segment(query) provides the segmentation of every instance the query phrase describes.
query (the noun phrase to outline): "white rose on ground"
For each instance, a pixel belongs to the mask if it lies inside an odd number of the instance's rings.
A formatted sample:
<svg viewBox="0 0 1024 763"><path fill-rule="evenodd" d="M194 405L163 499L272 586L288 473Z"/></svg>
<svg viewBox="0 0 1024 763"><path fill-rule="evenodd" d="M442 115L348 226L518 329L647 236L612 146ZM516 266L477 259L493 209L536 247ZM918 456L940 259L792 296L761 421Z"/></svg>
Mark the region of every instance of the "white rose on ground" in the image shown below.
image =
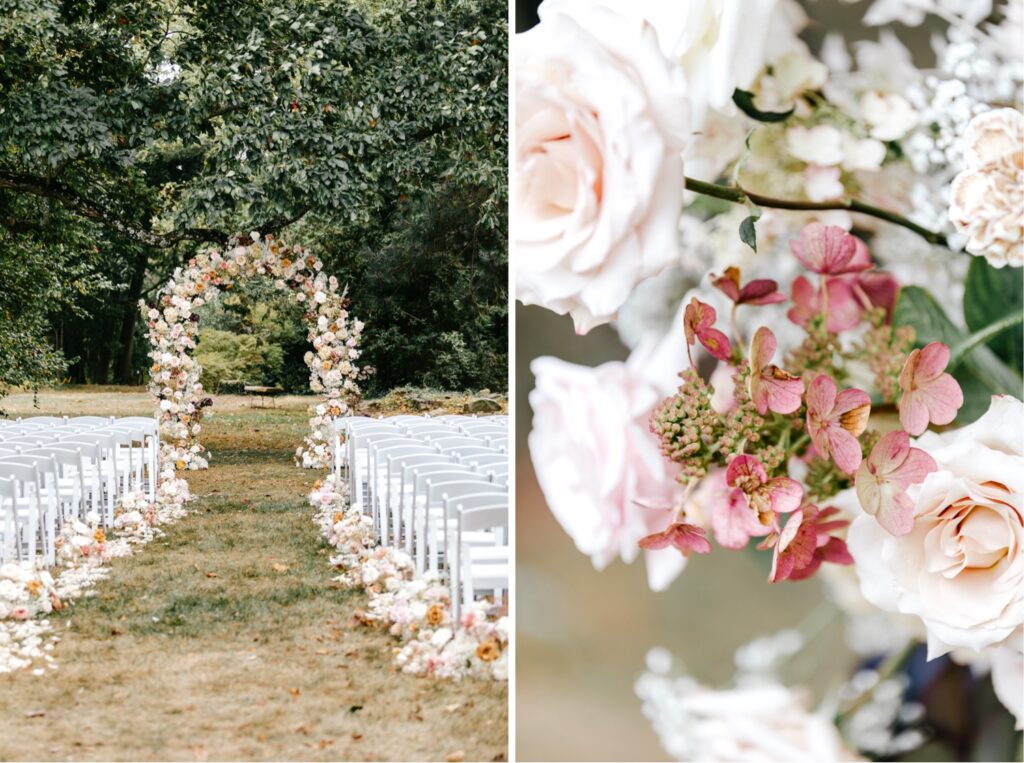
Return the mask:
<svg viewBox="0 0 1024 763"><path fill-rule="evenodd" d="M933 457L940 468L907 491L914 503L914 526L908 534L898 537L890 535L868 514L859 515L850 526L848 540L865 598L880 608L920 616L927 632L929 660L959 648L977 652L1003 644L1024 622L1024 403L1009 396L995 396L988 412L973 424L941 434L927 433L914 444Z"/></svg>
<svg viewBox="0 0 1024 763"><path fill-rule="evenodd" d="M971 120L963 137L965 148L964 156L966 168L954 178L951 188L949 218L959 232L968 236L966 247L971 254L984 256L992 266L999 268L1009 265L1016 267L1024 266L1024 116L1014 109L1005 108L982 113Z"/></svg>
<svg viewBox="0 0 1024 763"><path fill-rule="evenodd" d="M571 314L580 333L613 319L634 285L678 261L676 231L683 191L682 153L688 128L686 95L681 70L661 53L653 27L601 7L594 7L587 27L558 12L517 38L517 138L515 150L514 207L517 236L517 297L526 304L538 304L561 314Z"/></svg>

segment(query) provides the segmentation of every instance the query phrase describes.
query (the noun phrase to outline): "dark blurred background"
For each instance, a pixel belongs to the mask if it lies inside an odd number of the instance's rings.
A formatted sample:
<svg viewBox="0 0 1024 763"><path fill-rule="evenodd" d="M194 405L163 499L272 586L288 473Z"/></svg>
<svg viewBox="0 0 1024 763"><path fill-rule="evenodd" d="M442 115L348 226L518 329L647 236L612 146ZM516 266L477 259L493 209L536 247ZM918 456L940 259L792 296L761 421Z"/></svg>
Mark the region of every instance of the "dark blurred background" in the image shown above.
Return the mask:
<svg viewBox="0 0 1024 763"><path fill-rule="evenodd" d="M537 356L551 355L588 366L628 356L614 329L605 325L582 337L576 336L570 319L520 304L516 308L517 524L517 757L521 760L662 760L667 759L633 692L633 682L644 667L645 653L654 645L668 648L698 680L714 685L728 683L733 675L733 650L753 638L804 622L826 623L815 640L792 664L784 679L812 687L817 697L846 678L856 659L844 643L840 621L819 580L779 586L767 586L767 557L757 552L719 553L692 558L688 567L665 593L650 592L642 560L628 566L618 561L598 573L548 512L525 445L533 415L527 398L535 383L528 364ZM826 31L840 31L849 40L877 38L878 30L859 25L867 4L819 0L805 4L811 22L802 37L816 50ZM928 56L929 27L910 29L897 25L893 30L916 53ZM519 0L516 5L517 31L524 31L537 22L537 1Z"/></svg>

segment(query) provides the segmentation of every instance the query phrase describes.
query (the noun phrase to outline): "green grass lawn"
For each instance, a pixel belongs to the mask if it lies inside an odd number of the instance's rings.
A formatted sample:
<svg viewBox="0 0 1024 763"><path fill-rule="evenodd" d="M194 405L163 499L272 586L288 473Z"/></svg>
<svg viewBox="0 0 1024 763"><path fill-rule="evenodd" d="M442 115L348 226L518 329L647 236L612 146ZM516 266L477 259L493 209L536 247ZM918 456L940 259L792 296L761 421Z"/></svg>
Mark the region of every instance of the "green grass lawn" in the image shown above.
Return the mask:
<svg viewBox="0 0 1024 763"><path fill-rule="evenodd" d="M475 681L439 682L398 673L392 665L394 641L357 623L353 613L367 604L365 596L333 584L329 553L314 525L304 496L317 475L293 466L292 455L306 428L305 398L288 399L271 409L249 409L245 400L216 400L221 413L207 420L204 441L212 453L210 470L187 474L195 496L191 514L132 557L113 561L111 576L54 621L62 639L54 653L60 668L39 678L26 671L0 678L0 759L198 759L385 760L432 759L501 760L507 753L507 684ZM4 400L8 414L99 413L148 413L149 402L141 391L100 392L77 390L42 394L35 410L28 395Z"/></svg>

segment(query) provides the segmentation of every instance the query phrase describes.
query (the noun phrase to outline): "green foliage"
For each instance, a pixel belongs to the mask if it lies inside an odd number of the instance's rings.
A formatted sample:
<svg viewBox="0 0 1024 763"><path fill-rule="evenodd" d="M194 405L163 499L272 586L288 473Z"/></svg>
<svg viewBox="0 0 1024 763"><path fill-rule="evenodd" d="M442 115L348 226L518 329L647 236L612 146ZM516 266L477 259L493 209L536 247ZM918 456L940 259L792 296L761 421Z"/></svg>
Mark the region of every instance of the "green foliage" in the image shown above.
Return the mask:
<svg viewBox="0 0 1024 763"><path fill-rule="evenodd" d="M333 270L350 276L354 313L399 336L371 349L383 379L417 382L431 372L438 336L455 331L479 362L501 361L505 322L504 265L507 133L507 6L496 0L432 0L322 3L316 0L198 0L188 4L159 0L3 0L0 4L0 233L25 235L56 266L55 252L87 240L99 247L83 259L112 286L90 290L77 304L89 317L63 309L49 315L51 333L66 323L71 331L56 344L77 360L70 371L78 380L139 380L144 365L135 301L152 294L201 243L223 244L236 231L260 230L318 246ZM371 274L382 258L397 265L403 257L428 261L440 269L428 273L418 267L419 288L433 290L426 304L392 305L411 285L401 272ZM435 212L456 215L465 235L455 248L419 237L431 234ZM457 378L504 377L504 368L462 369ZM284 340L286 370L298 367L289 347ZM453 298L469 304L449 313L444 304ZM34 329L32 342L41 349L43 332ZM428 285L443 280L450 291Z"/></svg>
<svg viewBox="0 0 1024 763"><path fill-rule="evenodd" d="M972 332L980 332L1009 316L1021 316L1024 311L1024 281L1020 269L1007 267L1000 269L993 268L983 257L973 257L971 262L965 284L964 315L968 329ZM1002 331L988 340L988 347L1011 368L1020 369L1024 366L1024 333L1018 328Z"/></svg>
<svg viewBox="0 0 1024 763"><path fill-rule="evenodd" d="M203 367L201 381L207 390L216 391L221 382L227 380L242 380L250 384L263 384L270 382L269 375L280 374L283 363L283 353L280 347L262 342L259 337L251 335L240 335L216 329L202 329L195 355Z"/></svg>

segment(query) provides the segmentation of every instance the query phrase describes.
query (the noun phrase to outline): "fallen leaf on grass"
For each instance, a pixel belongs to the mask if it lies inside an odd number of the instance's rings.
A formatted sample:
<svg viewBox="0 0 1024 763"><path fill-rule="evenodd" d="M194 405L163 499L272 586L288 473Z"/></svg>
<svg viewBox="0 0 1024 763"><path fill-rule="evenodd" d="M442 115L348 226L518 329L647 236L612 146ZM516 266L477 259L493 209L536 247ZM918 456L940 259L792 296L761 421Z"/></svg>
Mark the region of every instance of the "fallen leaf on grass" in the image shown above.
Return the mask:
<svg viewBox="0 0 1024 763"><path fill-rule="evenodd" d="M24 715L27 718L40 718L45 716L46 712L42 710L31 710L25 712Z"/></svg>
<svg viewBox="0 0 1024 763"><path fill-rule="evenodd" d="M334 744L334 739L321 739L319 742L319 746L321 750L325 749L325 748Z"/></svg>
<svg viewBox="0 0 1024 763"><path fill-rule="evenodd" d="M206 572L205 575L208 578L218 578L219 576L217 573L213 572Z"/></svg>
<svg viewBox="0 0 1024 763"><path fill-rule="evenodd" d="M453 713L461 707L461 703L453 703L444 707L445 711L449 713Z"/></svg>
<svg viewBox="0 0 1024 763"><path fill-rule="evenodd" d="M465 750L460 750L455 752L448 755L446 760L450 763L460 763L465 760Z"/></svg>
<svg viewBox="0 0 1024 763"><path fill-rule="evenodd" d="M351 738L356 741L358 741L362 739L363 738L363 734L359 732L354 732L351 734Z"/></svg>
<svg viewBox="0 0 1024 763"><path fill-rule="evenodd" d="M293 697L298 698L301 694L301 689L296 687L295 688L291 688L289 689L289 693Z"/></svg>
<svg viewBox="0 0 1024 763"><path fill-rule="evenodd" d="M318 649L314 652L318 655L325 655L329 654L329 650L325 649Z"/></svg>
<svg viewBox="0 0 1024 763"><path fill-rule="evenodd" d="M280 563L273 563L272 568L277 572L285 572L290 569L289 565L284 564Z"/></svg>

